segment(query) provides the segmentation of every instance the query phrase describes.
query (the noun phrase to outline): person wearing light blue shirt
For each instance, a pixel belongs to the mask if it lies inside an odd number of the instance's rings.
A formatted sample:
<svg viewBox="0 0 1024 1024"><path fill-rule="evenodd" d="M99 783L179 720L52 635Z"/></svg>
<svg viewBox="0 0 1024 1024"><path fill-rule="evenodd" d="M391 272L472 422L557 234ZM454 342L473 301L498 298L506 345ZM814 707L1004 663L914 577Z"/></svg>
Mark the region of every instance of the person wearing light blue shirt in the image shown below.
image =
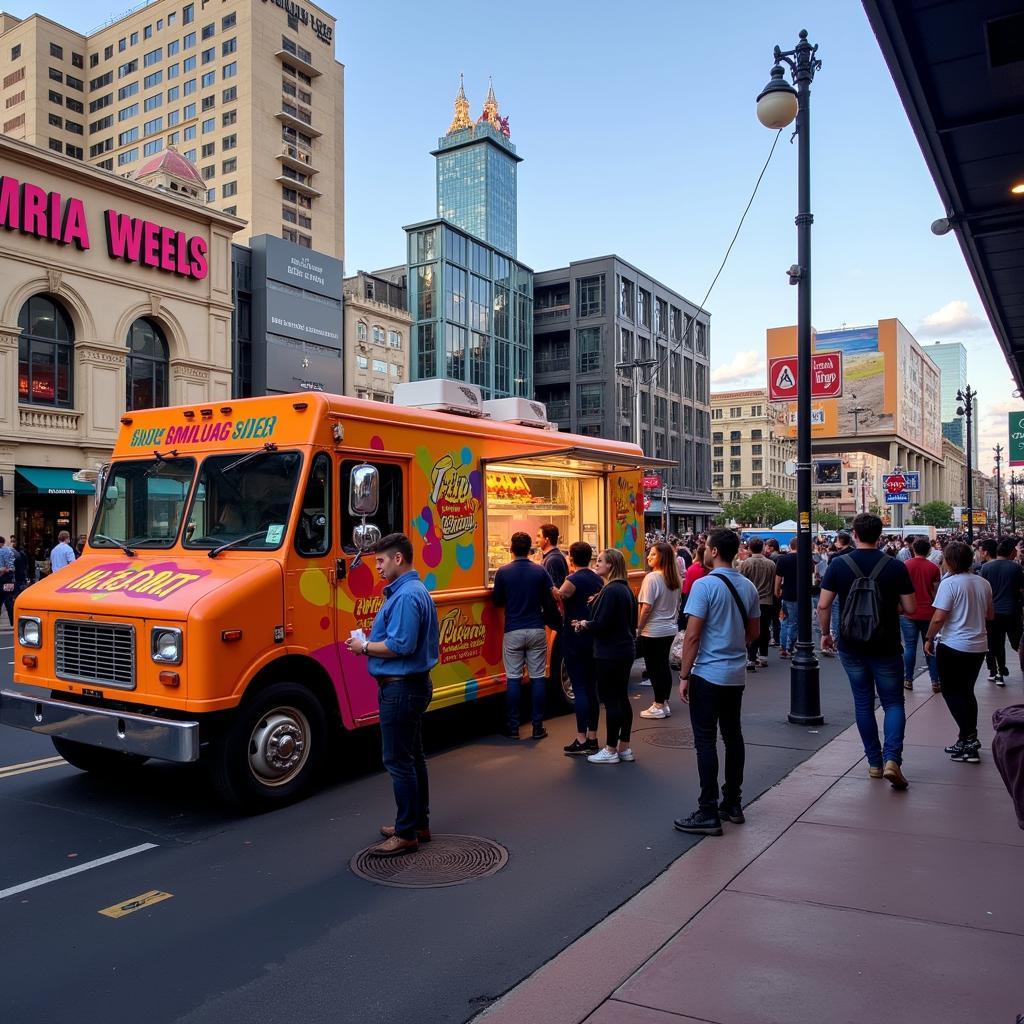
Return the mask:
<svg viewBox="0 0 1024 1024"><path fill-rule="evenodd" d="M712 572L694 582L687 599L687 623L680 675L680 697L689 707L697 757L700 788L698 809L687 817L675 820L674 827L684 833L721 836L723 817L738 825L744 821L741 798L745 753L740 721L747 657L747 645L758 636L761 611L757 587L731 566L739 548L739 537L733 530L714 530L707 542L706 559L711 562ZM720 730L725 747L724 783L719 804L717 735Z"/></svg>
<svg viewBox="0 0 1024 1024"><path fill-rule="evenodd" d="M397 811L395 823L379 829L385 840L372 850L375 855L388 857L415 852L421 842L429 842L429 783L422 741L422 718L432 698L432 685L429 673L439 660L439 627L435 604L412 564L412 544L404 534L389 534L378 543L375 552L377 571L385 581L384 603L373 622L369 638L351 637L345 642L349 652L368 657L368 669L378 682L383 762L392 779Z"/></svg>
<svg viewBox="0 0 1024 1024"><path fill-rule="evenodd" d="M51 572L56 572L73 563L76 559L74 551L70 545L70 534L66 531L61 531L58 535L58 542L52 549L50 553Z"/></svg>

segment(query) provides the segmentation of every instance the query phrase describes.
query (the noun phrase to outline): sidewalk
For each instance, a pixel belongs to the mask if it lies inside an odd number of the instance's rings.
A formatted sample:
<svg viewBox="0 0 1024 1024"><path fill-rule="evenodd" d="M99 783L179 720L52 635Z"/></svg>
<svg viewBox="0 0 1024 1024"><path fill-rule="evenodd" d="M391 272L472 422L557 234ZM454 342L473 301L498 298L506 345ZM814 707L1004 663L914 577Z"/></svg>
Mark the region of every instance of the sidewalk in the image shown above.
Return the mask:
<svg viewBox="0 0 1024 1024"><path fill-rule="evenodd" d="M977 687L982 764L952 763L942 749L957 734L941 697L932 695L923 676L907 700L908 721L904 765L911 787L901 794L881 780L869 780L856 727L846 730L748 807L745 826L727 826L724 838L705 838L642 891L483 1013L479 1024L580 1024L678 1024L682 1022L812 1024L885 1020L959 1024L1012 1024L1024 1010L1024 832L1018 828L1010 799L990 757L991 715L996 708L1024 700L1024 687L1017 671L1005 689L989 684L983 668ZM677 812L689 810L695 794L682 794Z"/></svg>

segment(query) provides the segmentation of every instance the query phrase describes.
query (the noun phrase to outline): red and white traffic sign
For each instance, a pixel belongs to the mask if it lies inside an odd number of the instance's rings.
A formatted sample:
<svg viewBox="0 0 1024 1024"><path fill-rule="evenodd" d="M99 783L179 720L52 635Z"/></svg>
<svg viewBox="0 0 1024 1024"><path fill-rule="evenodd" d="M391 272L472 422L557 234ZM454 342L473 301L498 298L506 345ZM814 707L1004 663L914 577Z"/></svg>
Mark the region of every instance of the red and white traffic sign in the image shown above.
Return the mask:
<svg viewBox="0 0 1024 1024"><path fill-rule="evenodd" d="M657 490L662 488L662 479L659 475L649 474L642 477L642 485L645 490Z"/></svg>
<svg viewBox="0 0 1024 1024"><path fill-rule="evenodd" d="M895 473L890 475L886 478L885 485L887 492L891 494L898 494L903 493L906 487L906 477L901 474Z"/></svg>
<svg viewBox="0 0 1024 1024"><path fill-rule="evenodd" d="M840 398L843 393L843 368L841 352L829 352L812 355L811 377L811 399ZM795 401L798 396L797 374L798 370L798 356L787 356L770 359L768 369L769 401Z"/></svg>

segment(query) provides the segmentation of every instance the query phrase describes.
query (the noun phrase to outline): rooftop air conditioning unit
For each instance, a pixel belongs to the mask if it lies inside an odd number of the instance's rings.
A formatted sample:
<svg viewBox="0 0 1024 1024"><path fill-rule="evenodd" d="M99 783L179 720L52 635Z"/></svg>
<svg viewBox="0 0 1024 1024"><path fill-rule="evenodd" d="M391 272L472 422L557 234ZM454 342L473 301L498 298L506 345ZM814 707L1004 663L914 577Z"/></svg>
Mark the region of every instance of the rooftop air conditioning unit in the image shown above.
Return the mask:
<svg viewBox="0 0 1024 1024"><path fill-rule="evenodd" d="M395 404L405 406L477 417L485 416L481 390L477 387L457 381L441 378L429 379L399 383L395 385L393 391Z"/></svg>
<svg viewBox="0 0 1024 1024"><path fill-rule="evenodd" d="M514 423L546 430L556 430L558 425L548 422L545 405L543 403L523 398L513 397L484 401L483 406L485 414L495 421Z"/></svg>

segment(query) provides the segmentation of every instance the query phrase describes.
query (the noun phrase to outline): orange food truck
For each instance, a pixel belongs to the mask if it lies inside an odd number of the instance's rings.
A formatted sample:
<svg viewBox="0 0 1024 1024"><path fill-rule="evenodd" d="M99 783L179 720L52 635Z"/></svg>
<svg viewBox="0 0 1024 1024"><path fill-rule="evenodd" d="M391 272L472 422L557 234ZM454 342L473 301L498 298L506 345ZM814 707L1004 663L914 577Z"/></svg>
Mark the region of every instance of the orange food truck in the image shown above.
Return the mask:
<svg viewBox="0 0 1024 1024"><path fill-rule="evenodd" d="M374 724L378 717L377 688L362 659L343 647L353 629L368 630L384 598L370 549L381 535L400 530L413 540L416 566L436 603L440 624L440 660L433 673L434 709L502 692L502 612L489 601L494 571L507 560L510 534L552 521L566 540L620 548L639 577L644 565L641 469L652 464L635 445L558 433L545 421L544 406L516 398L482 403L479 391L444 380L400 384L395 406L313 392L127 413L111 461L97 481L97 510L83 557L21 593L16 604L14 682L50 690L48 698L11 690L0 693L0 722L51 736L57 751L79 769L114 773L150 758L205 762L222 797L251 808L274 806L304 795L323 761L332 731ZM556 691L563 676L555 642L551 670Z"/></svg>

